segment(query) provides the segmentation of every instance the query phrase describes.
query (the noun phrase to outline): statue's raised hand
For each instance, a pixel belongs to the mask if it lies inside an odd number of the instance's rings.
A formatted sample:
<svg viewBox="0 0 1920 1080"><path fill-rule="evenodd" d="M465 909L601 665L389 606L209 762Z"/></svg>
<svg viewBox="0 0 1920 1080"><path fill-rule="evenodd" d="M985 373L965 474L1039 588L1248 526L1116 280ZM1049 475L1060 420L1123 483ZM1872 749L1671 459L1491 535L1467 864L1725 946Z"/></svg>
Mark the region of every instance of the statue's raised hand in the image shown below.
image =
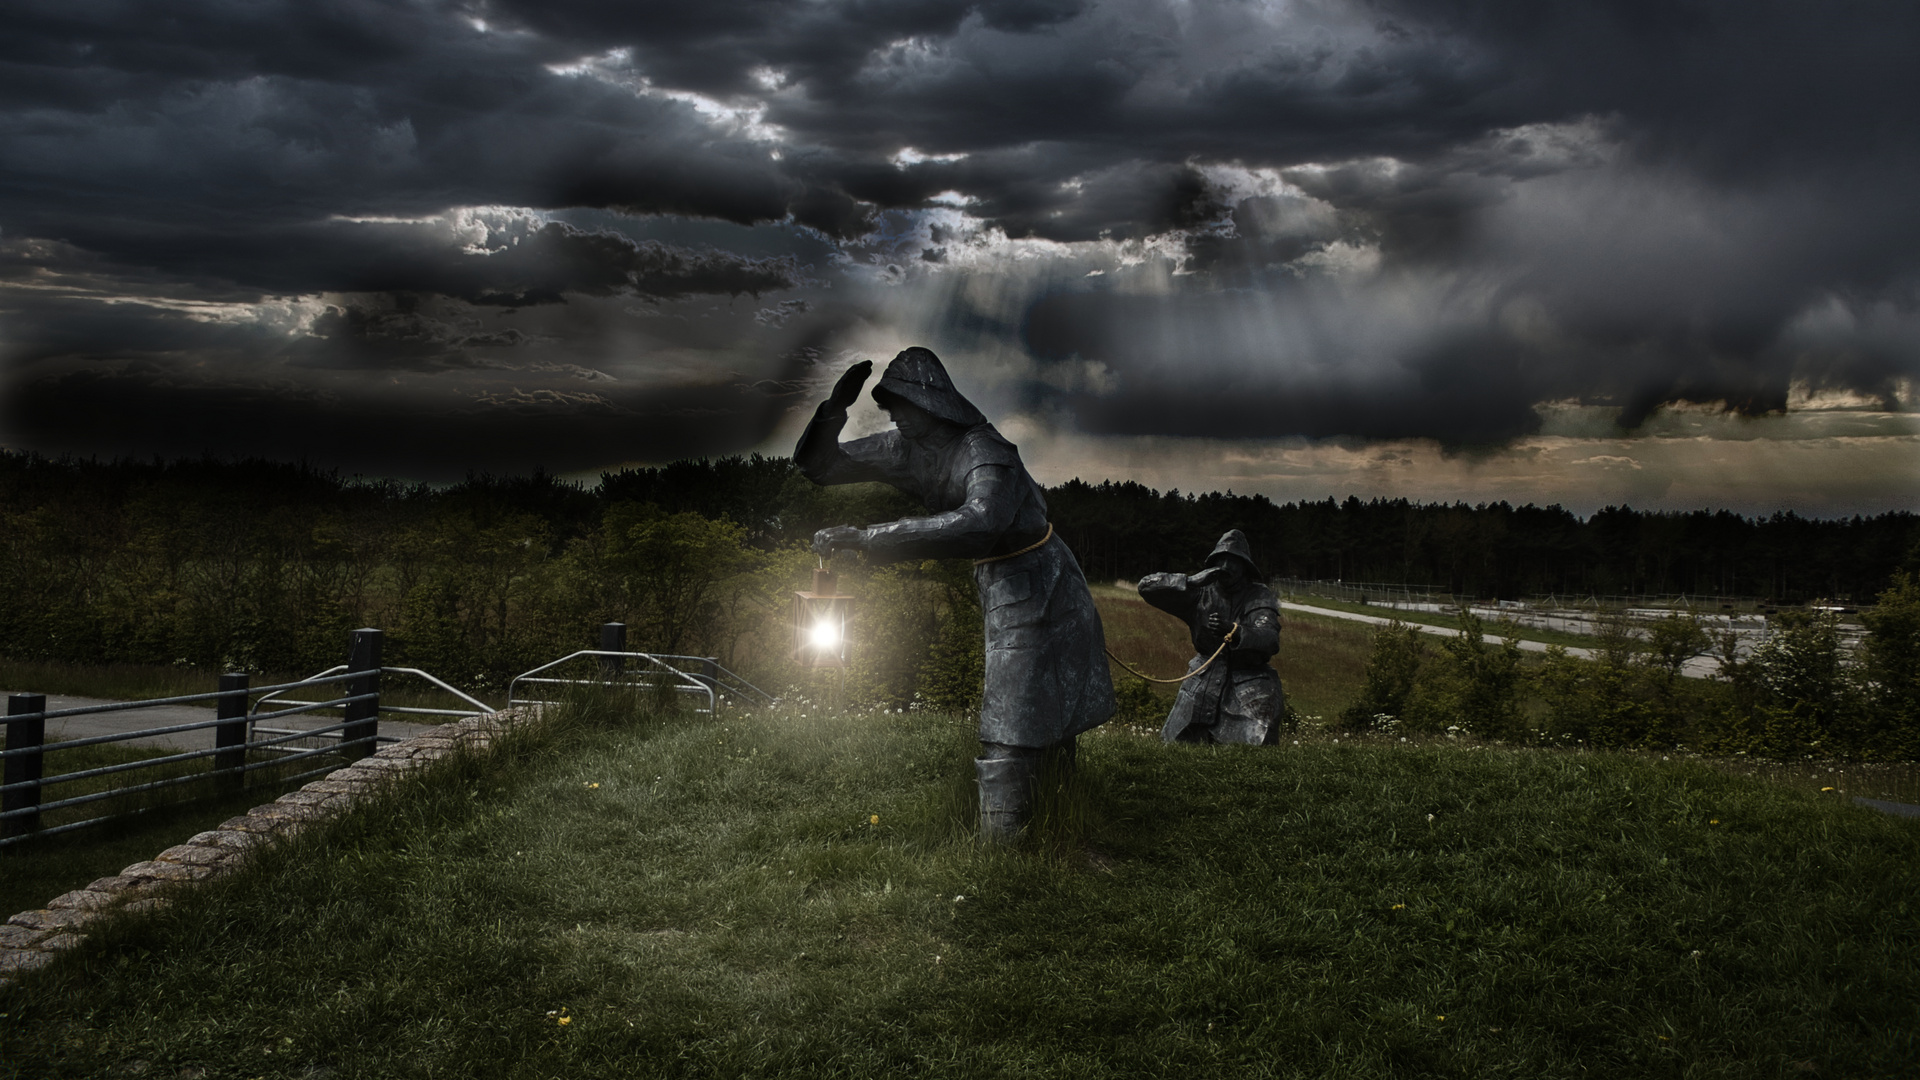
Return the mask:
<svg viewBox="0 0 1920 1080"><path fill-rule="evenodd" d="M844 412L855 403L864 384L871 374L873 367L872 361L860 361L851 366L838 380L827 402L828 407Z"/></svg>

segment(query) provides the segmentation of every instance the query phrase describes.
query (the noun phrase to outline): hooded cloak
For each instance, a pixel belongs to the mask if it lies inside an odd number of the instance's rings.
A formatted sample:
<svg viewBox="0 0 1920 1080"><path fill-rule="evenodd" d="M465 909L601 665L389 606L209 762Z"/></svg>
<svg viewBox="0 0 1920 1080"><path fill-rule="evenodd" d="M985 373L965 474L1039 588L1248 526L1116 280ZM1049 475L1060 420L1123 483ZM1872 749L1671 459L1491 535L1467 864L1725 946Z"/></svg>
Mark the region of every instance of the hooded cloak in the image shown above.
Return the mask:
<svg viewBox="0 0 1920 1080"><path fill-rule="evenodd" d="M1101 622L1077 562L1060 537L1050 535L1044 494L1025 469L1016 450L957 389L933 352L915 347L898 354L871 393L883 407L896 399L909 402L944 422L941 431L910 441L897 428L841 444L838 437L848 418L831 400L823 403L796 446L795 460L805 476L821 485L881 481L918 498L930 514L867 527L862 546L876 560L967 558L978 560L974 570L984 622L986 666L979 731L982 742L1029 748L1052 747L1111 718L1114 699Z"/></svg>

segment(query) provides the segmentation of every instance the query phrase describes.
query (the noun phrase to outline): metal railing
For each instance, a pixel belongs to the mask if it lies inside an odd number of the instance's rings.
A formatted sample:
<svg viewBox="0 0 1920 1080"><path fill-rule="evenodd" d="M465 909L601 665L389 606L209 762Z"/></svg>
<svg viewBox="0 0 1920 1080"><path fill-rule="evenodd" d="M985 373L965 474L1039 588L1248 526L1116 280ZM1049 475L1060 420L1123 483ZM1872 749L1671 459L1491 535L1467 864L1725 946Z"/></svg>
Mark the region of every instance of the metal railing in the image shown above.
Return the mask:
<svg viewBox="0 0 1920 1080"><path fill-rule="evenodd" d="M271 702L314 709L340 707L336 702L312 702L278 698L281 694L344 670L348 665L336 665L303 681L262 695L253 705L249 713L249 740L254 733L312 736L323 733L323 729L290 729L257 727L257 721L306 710L291 710L287 712L259 713L259 709ZM494 712L493 707L423 670L415 668L383 667L378 670L382 675L404 675L417 677L473 705L474 709L446 709L382 704L380 712L464 718ZM382 741L388 741L391 737L382 737Z"/></svg>
<svg viewBox="0 0 1920 1080"><path fill-rule="evenodd" d="M141 701L48 710L41 694L15 694L9 698L6 749L0 751L5 767L0 794L0 845L77 830L143 810L115 813L42 828L42 813L193 783L227 779L231 787L243 786L246 774L269 767L283 770L291 763L321 755L368 754L379 737L373 728L348 734L348 728L367 727L368 720L353 714L339 723L264 739L247 738L246 697L255 690L245 685L246 676L224 676L220 691ZM198 702L216 699L220 707L215 719L49 742L43 741L46 720ZM216 746L46 776L42 772L46 755L52 752L200 730L215 728ZM215 767L50 801L40 798L45 788L93 778L199 760L213 757ZM286 716L331 707L377 707L377 689L275 711L260 718ZM248 752L332 732L342 733L336 744L314 749L295 750L270 760L246 761ZM363 681L378 674L377 670L360 670L257 689L272 691ZM340 768L337 759L319 768L276 778L284 783Z"/></svg>
<svg viewBox="0 0 1920 1080"><path fill-rule="evenodd" d="M489 705L419 669L380 666L381 631L364 628L351 633L349 662L302 680L255 688L246 674L221 675L219 690L205 693L49 710L42 694L15 694L9 698L4 751L0 749L0 845L77 830L152 809L142 806L46 827L42 814L186 785L213 783L217 792L241 790L255 771L274 768L273 783L288 783L331 771L372 752L376 743L399 741L377 730L381 712L467 717L494 711ZM213 728L214 747L111 763L49 776L42 774L48 753L198 731ZM206 702L216 702L215 718L46 742L47 720ZM381 675L402 675L420 678L474 706L473 710L386 706L380 703ZM46 801L44 789L141 770L159 769L210 758L213 767ZM308 728L278 728L261 725L265 721L336 708L344 711L339 721ZM296 700L281 695L344 683L345 694L320 700ZM317 767L288 773L290 765L324 756L331 758Z"/></svg>
<svg viewBox="0 0 1920 1080"><path fill-rule="evenodd" d="M624 623L607 623L601 627L601 648L580 650L515 676L508 685L508 707L527 704L555 704L548 700L519 697L520 685L561 685L637 689L647 688L707 696L707 708L701 711L712 714L727 696L773 706L777 699L718 663L718 658L626 651ZM591 657L598 659L598 678L542 676L571 662ZM625 661L638 660L644 665L639 671L628 671Z"/></svg>

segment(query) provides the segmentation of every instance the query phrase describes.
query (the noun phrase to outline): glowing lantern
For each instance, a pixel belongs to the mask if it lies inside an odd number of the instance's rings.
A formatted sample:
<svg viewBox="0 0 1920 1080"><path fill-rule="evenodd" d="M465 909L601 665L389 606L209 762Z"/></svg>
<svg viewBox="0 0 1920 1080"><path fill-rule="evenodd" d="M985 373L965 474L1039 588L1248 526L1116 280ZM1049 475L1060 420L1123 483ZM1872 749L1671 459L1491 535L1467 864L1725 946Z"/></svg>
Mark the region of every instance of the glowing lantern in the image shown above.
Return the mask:
<svg viewBox="0 0 1920 1080"><path fill-rule="evenodd" d="M809 668L827 667L845 669L849 654L848 631L854 597L838 594L837 575L829 569L818 568L813 571L813 590L794 592L793 614L795 658L803 666Z"/></svg>

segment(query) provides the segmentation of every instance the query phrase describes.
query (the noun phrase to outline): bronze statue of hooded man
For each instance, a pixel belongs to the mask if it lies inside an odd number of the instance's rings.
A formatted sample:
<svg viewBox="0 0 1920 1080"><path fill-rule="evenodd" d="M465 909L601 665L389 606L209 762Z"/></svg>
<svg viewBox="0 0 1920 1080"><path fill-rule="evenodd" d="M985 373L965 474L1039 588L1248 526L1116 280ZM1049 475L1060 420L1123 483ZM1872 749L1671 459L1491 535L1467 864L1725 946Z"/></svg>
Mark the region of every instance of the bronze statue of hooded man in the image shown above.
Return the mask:
<svg viewBox="0 0 1920 1080"><path fill-rule="evenodd" d="M1238 529L1225 532L1200 572L1190 575L1174 573L1151 574L1137 583L1141 599L1188 622L1195 655L1189 662L1189 673L1206 665L1206 670L1183 681L1162 733L1163 741L1275 745L1286 706L1277 671L1269 663L1279 647L1279 604L1273 591L1265 585L1245 535Z"/></svg>
<svg viewBox="0 0 1920 1080"><path fill-rule="evenodd" d="M972 558L984 620L985 674L980 720L981 755L976 761L983 837L1005 840L1025 826L1042 768L1070 769L1075 736L1108 720L1116 707L1101 623L1078 563L1048 521L1044 494L1024 468L1017 451L955 387L934 352L915 346L896 355L871 393L896 428L842 444L838 438L872 368L871 362L856 363L842 376L797 443L794 459L806 477L821 485L884 481L921 501L930 515L862 527L838 526L818 531L813 550L858 549L879 560Z"/></svg>

